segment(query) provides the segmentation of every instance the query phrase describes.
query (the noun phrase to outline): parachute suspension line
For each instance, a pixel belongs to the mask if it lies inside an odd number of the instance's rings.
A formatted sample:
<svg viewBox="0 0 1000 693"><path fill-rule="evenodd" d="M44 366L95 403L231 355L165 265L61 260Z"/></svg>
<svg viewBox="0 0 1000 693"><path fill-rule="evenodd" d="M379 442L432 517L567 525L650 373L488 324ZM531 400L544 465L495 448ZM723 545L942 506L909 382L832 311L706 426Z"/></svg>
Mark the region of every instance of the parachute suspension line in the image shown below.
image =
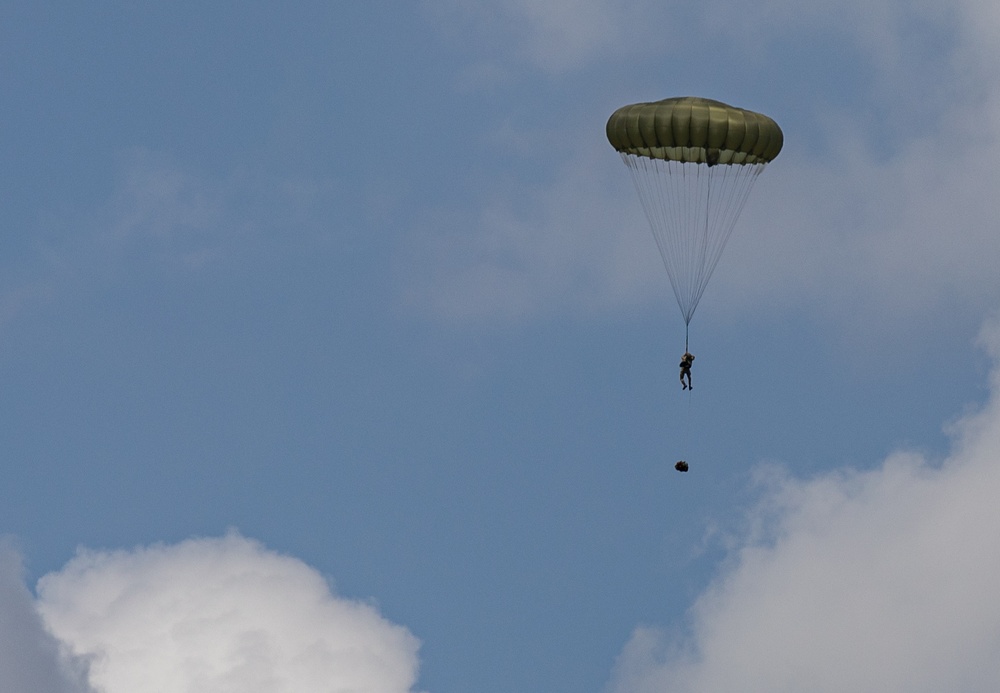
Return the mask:
<svg viewBox="0 0 1000 693"><path fill-rule="evenodd" d="M719 164L711 166L703 164L645 157L621 152L622 158L630 172L669 278L676 300L687 325L690 321L734 228L737 217L745 204L755 180L766 164Z"/></svg>
<svg viewBox="0 0 1000 693"><path fill-rule="evenodd" d="M708 172L704 193L705 205L705 217L698 257L692 270L694 277L691 282L694 287L693 305L697 306L731 236L737 219L746 203L754 182L766 164L748 165L718 165L711 167L704 167Z"/></svg>
<svg viewBox="0 0 1000 693"><path fill-rule="evenodd" d="M663 229L684 229L687 213L687 202L684 193L688 186L677 183L672 185L664 184L674 175L686 178L689 172L675 162L620 153L629 170L663 262L674 294L685 320L690 319L685 307L684 296L689 292L681 282L689 273L683 263L689 253L688 240L690 234L678 233L669 234L659 231Z"/></svg>

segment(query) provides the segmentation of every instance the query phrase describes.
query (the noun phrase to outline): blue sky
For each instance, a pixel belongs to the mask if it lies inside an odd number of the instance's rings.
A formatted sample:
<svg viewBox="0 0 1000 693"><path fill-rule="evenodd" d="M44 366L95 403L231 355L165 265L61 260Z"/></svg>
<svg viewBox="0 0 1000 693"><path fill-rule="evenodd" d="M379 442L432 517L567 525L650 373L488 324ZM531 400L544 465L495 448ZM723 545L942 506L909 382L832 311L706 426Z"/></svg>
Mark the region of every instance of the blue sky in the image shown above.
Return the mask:
<svg viewBox="0 0 1000 693"><path fill-rule="evenodd" d="M212 690L417 692L878 691L996 690L1000 560L996 552L1000 412L997 408L1000 292L997 175L1000 152L1000 13L987 3L884 0L655 2L651 0L521 0L274 4L243 2L0 3L0 191L0 531L1 688L74 693ZM676 380L684 326L627 172L603 135L606 119L621 104L684 95L709 97L772 115L786 134L782 154L761 176L692 324L695 394L685 399ZM692 463L686 476L672 470L681 454Z"/></svg>

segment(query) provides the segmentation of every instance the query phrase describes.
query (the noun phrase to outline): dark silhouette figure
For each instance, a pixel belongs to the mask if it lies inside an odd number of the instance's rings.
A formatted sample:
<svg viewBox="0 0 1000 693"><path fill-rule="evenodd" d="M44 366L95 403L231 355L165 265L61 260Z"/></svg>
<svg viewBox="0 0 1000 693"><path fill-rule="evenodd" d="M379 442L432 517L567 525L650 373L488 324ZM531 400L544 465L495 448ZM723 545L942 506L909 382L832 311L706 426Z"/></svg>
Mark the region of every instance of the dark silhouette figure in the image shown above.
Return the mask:
<svg viewBox="0 0 1000 693"><path fill-rule="evenodd" d="M691 369L695 356L692 354L686 351L680 363L680 382L681 380L683 390L693 389L691 383Z"/></svg>

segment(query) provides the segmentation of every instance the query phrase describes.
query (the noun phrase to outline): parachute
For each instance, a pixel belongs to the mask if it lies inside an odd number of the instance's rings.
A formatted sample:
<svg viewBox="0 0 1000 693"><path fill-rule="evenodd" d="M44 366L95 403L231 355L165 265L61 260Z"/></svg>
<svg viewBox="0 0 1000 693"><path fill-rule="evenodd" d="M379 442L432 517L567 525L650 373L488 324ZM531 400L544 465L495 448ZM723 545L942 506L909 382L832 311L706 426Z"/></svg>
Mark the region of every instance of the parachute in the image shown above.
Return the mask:
<svg viewBox="0 0 1000 693"><path fill-rule="evenodd" d="M780 153L784 134L770 117L699 97L681 97L620 107L607 121L607 136L612 146L620 153L631 174L656 241L687 329L758 174Z"/></svg>

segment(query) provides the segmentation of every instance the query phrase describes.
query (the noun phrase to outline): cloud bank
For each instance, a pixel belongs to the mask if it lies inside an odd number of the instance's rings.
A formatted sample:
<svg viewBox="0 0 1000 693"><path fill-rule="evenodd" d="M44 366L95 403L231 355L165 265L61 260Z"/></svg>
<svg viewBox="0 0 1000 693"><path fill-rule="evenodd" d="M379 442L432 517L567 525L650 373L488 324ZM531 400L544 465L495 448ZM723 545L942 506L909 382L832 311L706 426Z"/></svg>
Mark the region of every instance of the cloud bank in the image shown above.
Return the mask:
<svg viewBox="0 0 1000 693"><path fill-rule="evenodd" d="M987 405L954 425L954 451L940 463L907 451L893 454L879 467L868 472L842 471L801 481L777 469L766 470L760 477L767 488L764 499L747 518L748 531L727 570L694 602L688 631L671 633L652 628L638 628L620 657L612 690L616 693L696 693L732 690L755 692L837 691L930 693L939 691L982 692L1000 690L1000 543L1000 512L996 501L1000 496L1000 322L993 321L983 331L981 341L996 360Z"/></svg>
<svg viewBox="0 0 1000 693"><path fill-rule="evenodd" d="M303 693L335 691L364 691L368 693L406 693L416 681L418 641L406 630L387 621L370 605L334 596L322 576L296 559L277 554L235 533L221 538L188 540L172 546L157 545L130 551L82 551L61 570L43 577L38 584L38 609L48 629L78 661L88 664L90 685L103 693L188 693L193 690L220 693ZM73 690L24 687L17 690Z"/></svg>

